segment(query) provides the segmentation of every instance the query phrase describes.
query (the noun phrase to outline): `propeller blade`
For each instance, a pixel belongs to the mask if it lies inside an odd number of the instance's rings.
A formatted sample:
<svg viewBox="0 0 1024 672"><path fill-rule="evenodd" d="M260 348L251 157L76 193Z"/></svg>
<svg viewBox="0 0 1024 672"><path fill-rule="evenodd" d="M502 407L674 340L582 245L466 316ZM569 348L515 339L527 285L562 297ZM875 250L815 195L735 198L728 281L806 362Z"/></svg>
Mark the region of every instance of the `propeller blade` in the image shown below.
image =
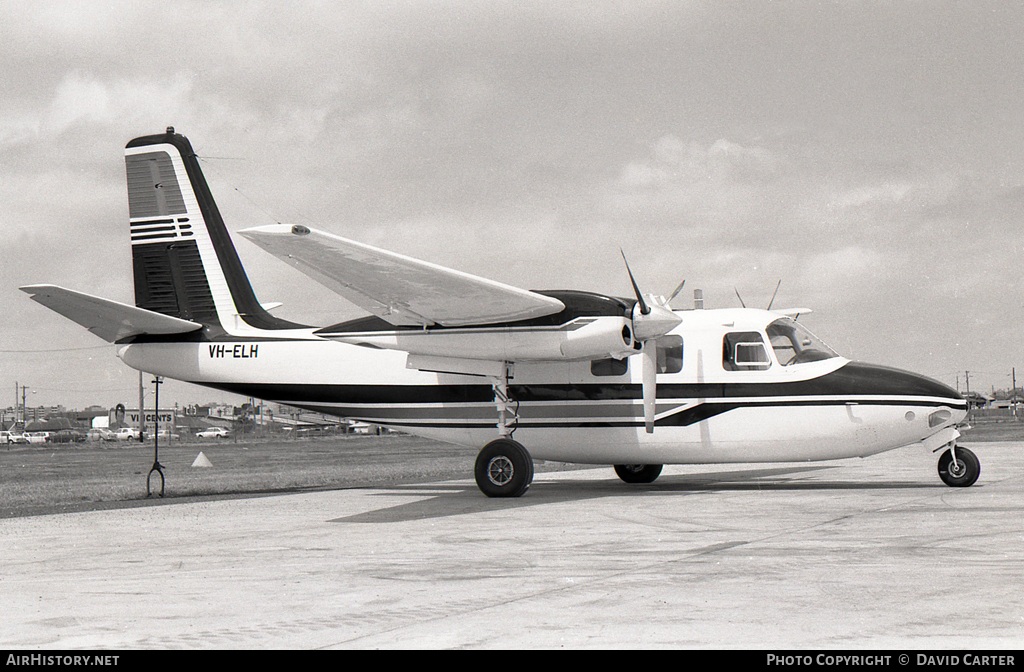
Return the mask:
<svg viewBox="0 0 1024 672"><path fill-rule="evenodd" d="M738 291L738 289L734 288L736 295L740 302L742 307L746 309L745 303L740 295Z"/></svg>
<svg viewBox="0 0 1024 672"><path fill-rule="evenodd" d="M644 341L641 353L642 367L642 392L645 426L646 433L650 434L654 433L654 424L656 408L656 384L657 346L654 340Z"/></svg>
<svg viewBox="0 0 1024 672"><path fill-rule="evenodd" d="M624 253L620 249L637 301L633 308L632 317L634 339L641 343L642 379L642 397L645 429L647 433L653 433L656 409L657 338L667 333L681 323L682 318L675 314L667 305L683 288L685 280L674 290L669 299L660 305L647 305L636 282Z"/></svg>
<svg viewBox="0 0 1024 672"><path fill-rule="evenodd" d="M643 298L640 290L631 271L624 253L620 247L620 252L624 260L630 280L634 290L639 305L641 310L641 314L646 315L650 312L650 308L646 303Z"/></svg>
<svg viewBox="0 0 1024 672"><path fill-rule="evenodd" d="M686 280L684 279L673 291L670 295L666 301L666 304L670 304L672 300L676 297L683 288L685 284Z"/></svg>

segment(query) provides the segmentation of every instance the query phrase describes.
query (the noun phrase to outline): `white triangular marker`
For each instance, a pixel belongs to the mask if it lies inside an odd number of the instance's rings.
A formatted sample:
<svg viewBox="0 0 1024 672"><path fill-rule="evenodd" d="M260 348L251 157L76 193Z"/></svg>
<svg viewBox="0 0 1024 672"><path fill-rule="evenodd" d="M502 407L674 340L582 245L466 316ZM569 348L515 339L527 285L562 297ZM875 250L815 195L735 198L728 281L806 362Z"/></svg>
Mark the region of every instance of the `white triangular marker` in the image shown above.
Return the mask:
<svg viewBox="0 0 1024 672"><path fill-rule="evenodd" d="M195 460L191 466L194 467L212 467L213 465L203 452L200 452Z"/></svg>

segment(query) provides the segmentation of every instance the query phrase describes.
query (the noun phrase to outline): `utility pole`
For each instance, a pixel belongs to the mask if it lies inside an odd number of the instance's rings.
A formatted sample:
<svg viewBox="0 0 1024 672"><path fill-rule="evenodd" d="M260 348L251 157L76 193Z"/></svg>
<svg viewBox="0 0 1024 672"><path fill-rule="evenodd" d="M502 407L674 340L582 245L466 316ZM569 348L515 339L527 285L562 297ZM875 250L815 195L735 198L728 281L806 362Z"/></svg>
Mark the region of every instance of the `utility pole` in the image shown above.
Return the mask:
<svg viewBox="0 0 1024 672"><path fill-rule="evenodd" d="M969 371L965 371L965 379L966 389L965 396L967 400L968 418L970 418L971 408L970 390L969 381Z"/></svg>
<svg viewBox="0 0 1024 672"><path fill-rule="evenodd" d="M144 395L143 372L139 371L139 391L138 395L139 401L138 405L139 411L138 419L139 437L139 441L140 443L144 441L145 428L144 413Z"/></svg>
<svg viewBox="0 0 1024 672"><path fill-rule="evenodd" d="M1011 407L1012 411L1012 415L1015 420L1017 416L1016 397L1016 388L1015 367L1012 367L1011 371L1012 379Z"/></svg>

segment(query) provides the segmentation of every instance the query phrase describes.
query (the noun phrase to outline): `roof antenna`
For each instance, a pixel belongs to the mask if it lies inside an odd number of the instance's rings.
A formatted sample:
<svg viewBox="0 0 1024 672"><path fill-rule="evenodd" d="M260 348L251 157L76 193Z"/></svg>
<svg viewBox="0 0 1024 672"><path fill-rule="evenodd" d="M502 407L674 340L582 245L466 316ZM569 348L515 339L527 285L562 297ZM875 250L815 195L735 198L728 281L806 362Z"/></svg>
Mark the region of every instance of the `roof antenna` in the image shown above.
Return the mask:
<svg viewBox="0 0 1024 672"><path fill-rule="evenodd" d="M775 299L780 286L781 286L781 279L780 279L775 290L766 310L770 311L774 302Z"/></svg>

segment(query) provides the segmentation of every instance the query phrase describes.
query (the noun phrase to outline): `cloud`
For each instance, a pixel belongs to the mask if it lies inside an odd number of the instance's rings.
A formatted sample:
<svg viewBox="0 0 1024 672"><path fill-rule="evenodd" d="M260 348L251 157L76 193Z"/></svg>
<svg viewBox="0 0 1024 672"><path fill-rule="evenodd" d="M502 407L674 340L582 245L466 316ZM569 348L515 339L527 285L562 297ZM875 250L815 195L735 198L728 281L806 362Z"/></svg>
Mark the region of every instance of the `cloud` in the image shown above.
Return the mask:
<svg viewBox="0 0 1024 672"><path fill-rule="evenodd" d="M8 104L5 113L0 118L0 146L20 145L30 142L57 143L63 135L74 130L90 134L103 133L126 128L154 128L190 112L191 82L181 74L159 79L111 79L92 75L87 72L75 70L66 74L45 96Z"/></svg>
<svg viewBox="0 0 1024 672"><path fill-rule="evenodd" d="M855 6L829 13L775 3L737 9L708 3L453 3L87 2L44 1L0 6L0 57L5 64L0 112L0 236L3 253L22 255L5 269L4 282L52 281L121 298L131 295L122 150L128 139L173 125L192 140L230 229L280 220L300 222L519 285L630 293L617 253L623 246L645 290L667 293L685 276L719 305L734 305L733 285L754 305L766 302L780 276L780 303L814 303L814 319L836 319L832 330L870 341L864 327L901 324L898 310L917 310L914 323L936 342L952 340L968 312L1013 315L996 292L1019 294L1020 280L1010 279L1024 244L1019 226L1022 86L1013 77L1021 19L1008 9L988 15L957 7L937 10L911 4L865 13ZM329 321L333 306L314 290L289 292L294 281L254 258L250 270L266 297ZM893 306L858 314L883 285ZM15 291L0 295L6 304L35 306ZM988 358L1008 345L978 349ZM1013 342L1007 327L999 344Z"/></svg>
<svg viewBox="0 0 1024 672"><path fill-rule="evenodd" d="M888 278L891 257L878 251L859 246L848 246L842 248L812 255L804 263L802 284L816 287L822 292L834 295L837 290L854 286L865 288L884 284Z"/></svg>
<svg viewBox="0 0 1024 672"><path fill-rule="evenodd" d="M758 179L768 181L777 170L780 162L769 150L758 146L745 146L721 137L706 148L695 140L685 143L673 134L668 134L655 141L649 160L629 163L621 170L619 187L624 190L639 188L684 189L704 186L709 183L727 187L729 182L744 182Z"/></svg>
<svg viewBox="0 0 1024 672"><path fill-rule="evenodd" d="M830 208L837 211L842 211L880 204L886 205L901 202L911 189L910 185L903 183L884 183L858 187L836 195L836 200L828 204Z"/></svg>
<svg viewBox="0 0 1024 672"><path fill-rule="evenodd" d="M760 224L767 209L771 209L770 188L775 182L782 161L765 147L747 146L722 138L706 146L695 141L685 142L670 133L655 141L648 159L628 163L622 167L615 182L610 185L604 201L605 208L614 217L635 219L656 230L669 226L704 226L711 222L728 230L752 224Z"/></svg>

